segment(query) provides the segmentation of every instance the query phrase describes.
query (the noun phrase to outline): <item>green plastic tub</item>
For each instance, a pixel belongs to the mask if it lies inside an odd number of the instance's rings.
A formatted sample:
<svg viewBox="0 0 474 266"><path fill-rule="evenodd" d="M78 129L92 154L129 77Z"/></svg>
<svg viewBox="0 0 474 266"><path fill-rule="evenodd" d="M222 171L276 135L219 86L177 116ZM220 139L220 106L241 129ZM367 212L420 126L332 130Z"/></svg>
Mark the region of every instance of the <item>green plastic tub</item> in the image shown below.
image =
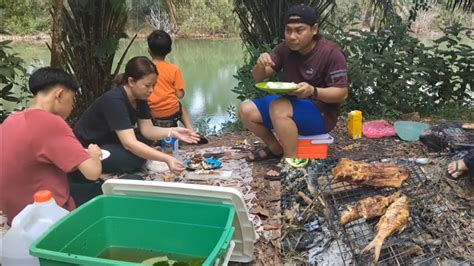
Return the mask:
<svg viewBox="0 0 474 266"><path fill-rule="evenodd" d="M102 195L92 200L69 214L52 227L29 247L31 255L38 257L41 265L140 265L143 261L166 256L171 259L181 261L198 261L204 265L213 265L217 262L223 262L228 251L234 230L232 226L235 210L231 204L221 203L210 203L153 197L109 195ZM114 251L119 255L127 253L141 255L135 258L127 258L130 262L99 257L103 252Z"/></svg>

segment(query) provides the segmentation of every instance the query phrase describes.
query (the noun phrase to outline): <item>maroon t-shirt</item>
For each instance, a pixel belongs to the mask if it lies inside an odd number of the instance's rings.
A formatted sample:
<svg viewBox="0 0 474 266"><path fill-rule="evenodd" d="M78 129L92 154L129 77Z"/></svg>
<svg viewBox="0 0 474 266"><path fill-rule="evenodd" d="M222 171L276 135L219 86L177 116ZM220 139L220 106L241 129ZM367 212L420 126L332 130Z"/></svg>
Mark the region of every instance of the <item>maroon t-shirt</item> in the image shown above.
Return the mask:
<svg viewBox="0 0 474 266"><path fill-rule="evenodd" d="M296 83L305 82L319 89L323 89L329 87L349 87L347 72L347 65L346 58L342 51L338 48L336 44L321 37L310 53L305 55L290 50L285 42L280 43L273 51L272 58L275 64L274 71L282 71L283 77L283 81ZM320 110L324 120L326 129L329 131L335 127L340 111L340 104L336 103L326 103L319 100L313 100Z"/></svg>
<svg viewBox="0 0 474 266"><path fill-rule="evenodd" d="M33 202L33 194L40 190L48 190L52 192L54 198L58 205L66 209L71 210L75 208L74 202L70 195L66 173L70 171L89 158L88 154L74 135L71 129L61 117L42 110L34 109L20 112L10 115L0 126L0 209L8 216L8 224L27 205Z"/></svg>

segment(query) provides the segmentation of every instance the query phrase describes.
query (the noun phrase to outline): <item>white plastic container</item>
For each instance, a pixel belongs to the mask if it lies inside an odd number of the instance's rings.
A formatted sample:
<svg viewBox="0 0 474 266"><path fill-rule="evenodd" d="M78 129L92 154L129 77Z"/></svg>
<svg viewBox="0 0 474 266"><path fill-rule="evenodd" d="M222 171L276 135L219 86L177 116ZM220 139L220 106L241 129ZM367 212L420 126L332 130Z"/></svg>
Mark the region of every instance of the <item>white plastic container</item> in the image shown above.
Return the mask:
<svg viewBox="0 0 474 266"><path fill-rule="evenodd" d="M132 196L137 195L151 197L157 196L178 199L205 202L210 202L231 203L235 208L235 214L233 224L235 229L229 251L223 262L216 265L227 265L228 261L248 263L253 260L254 244L257 238L257 234L245 203L244 198L241 192L233 188L193 184L170 182L148 181L117 179L108 179L102 186L103 195L127 195Z"/></svg>
<svg viewBox="0 0 474 266"><path fill-rule="evenodd" d="M38 258L30 256L29 251L29 247L33 241L40 237L49 227L66 215L68 211L58 206L53 197L51 192L47 190L43 190L35 193L34 198L34 203L28 205L13 219L11 228L5 235L1 241L3 246L3 256L1 261L3 266L29 266L40 265Z"/></svg>

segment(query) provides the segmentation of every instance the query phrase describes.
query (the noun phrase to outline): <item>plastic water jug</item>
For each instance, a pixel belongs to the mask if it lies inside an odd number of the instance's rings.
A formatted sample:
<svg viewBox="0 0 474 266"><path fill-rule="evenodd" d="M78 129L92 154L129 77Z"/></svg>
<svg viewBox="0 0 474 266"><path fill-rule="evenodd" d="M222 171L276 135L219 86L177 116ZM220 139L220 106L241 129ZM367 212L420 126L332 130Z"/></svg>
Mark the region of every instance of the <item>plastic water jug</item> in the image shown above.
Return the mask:
<svg viewBox="0 0 474 266"><path fill-rule="evenodd" d="M40 265L38 258L32 257L29 253L29 247L31 243L41 236L48 228L68 213L68 211L58 206L53 197L51 192L47 190L43 190L35 193L34 196L34 203L28 205L13 219L11 228L5 235L1 241L3 245L3 256L1 261L3 266L29 266Z"/></svg>

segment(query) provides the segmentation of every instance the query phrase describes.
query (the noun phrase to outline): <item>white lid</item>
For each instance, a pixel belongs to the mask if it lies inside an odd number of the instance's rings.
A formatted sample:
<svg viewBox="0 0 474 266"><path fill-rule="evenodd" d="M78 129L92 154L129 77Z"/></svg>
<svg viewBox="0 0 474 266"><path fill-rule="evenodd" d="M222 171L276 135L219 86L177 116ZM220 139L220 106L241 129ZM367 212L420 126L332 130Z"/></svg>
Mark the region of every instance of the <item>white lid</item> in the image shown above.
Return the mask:
<svg viewBox="0 0 474 266"><path fill-rule="evenodd" d="M165 182L116 179L108 179L102 186L103 194L124 195L136 195L153 197L156 196L179 199L188 199L193 201L212 202L224 202L232 204L235 208L236 214L234 218L233 225L235 229L232 241L236 244L230 260L237 262L249 262L253 260L253 250L256 239L256 233L252 222L249 217L248 212L242 194L237 190L233 188L181 183Z"/></svg>
<svg viewBox="0 0 474 266"><path fill-rule="evenodd" d="M314 144L329 144L334 142L334 138L331 135L327 134L320 134L322 135L304 136L299 136L298 139L301 140L311 140L311 143Z"/></svg>

